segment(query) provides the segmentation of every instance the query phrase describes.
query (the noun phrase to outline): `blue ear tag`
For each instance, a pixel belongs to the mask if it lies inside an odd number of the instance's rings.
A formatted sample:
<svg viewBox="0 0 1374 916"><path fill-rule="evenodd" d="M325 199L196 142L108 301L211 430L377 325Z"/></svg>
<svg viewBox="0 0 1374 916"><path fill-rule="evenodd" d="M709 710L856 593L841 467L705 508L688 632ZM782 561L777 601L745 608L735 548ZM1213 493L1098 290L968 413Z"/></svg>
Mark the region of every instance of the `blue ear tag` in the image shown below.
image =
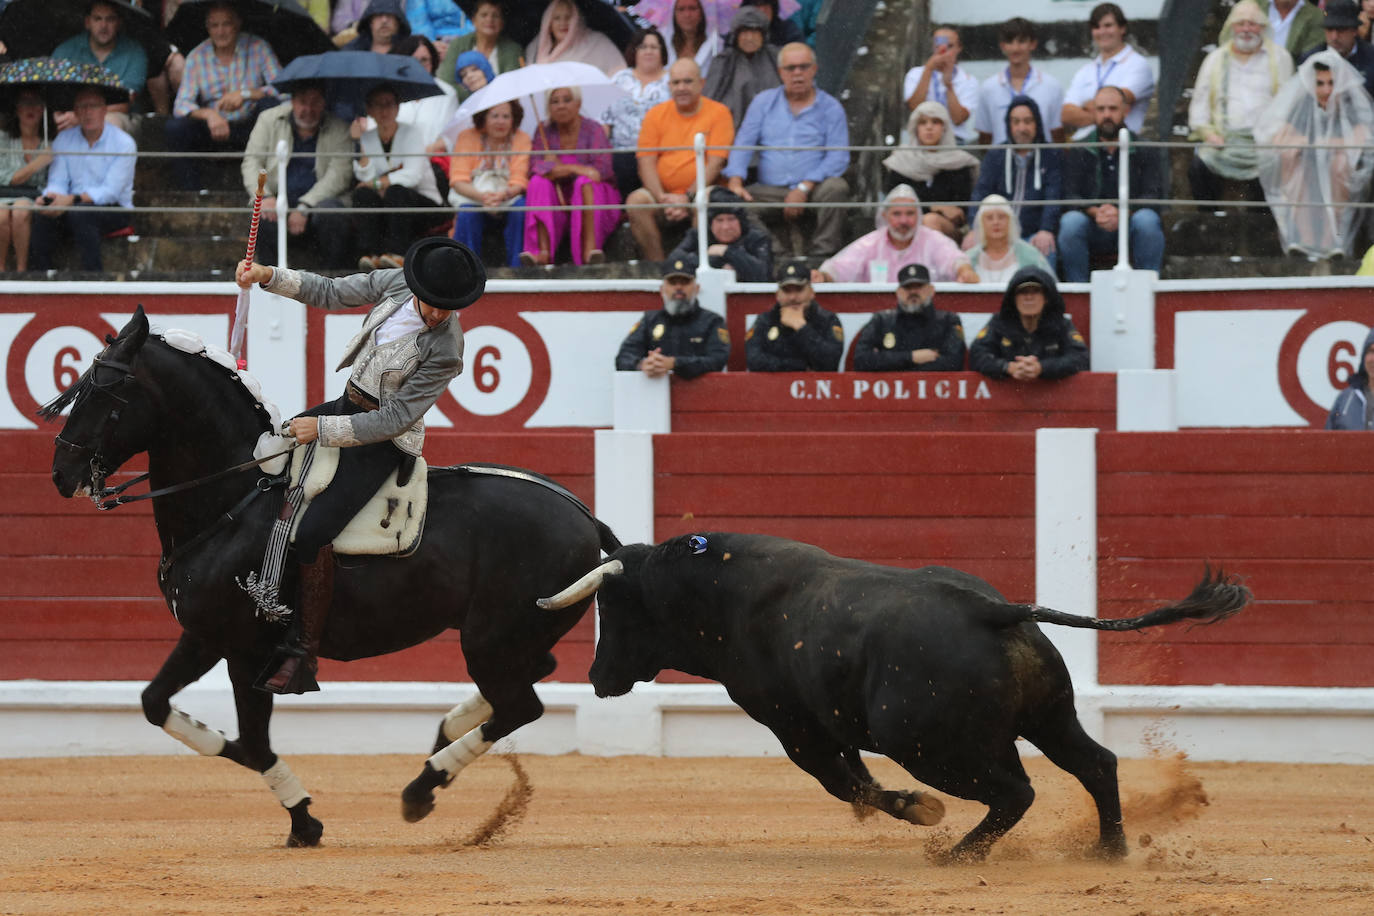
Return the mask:
<svg viewBox="0 0 1374 916"><path fill-rule="evenodd" d="M707 548L707 539L699 535L691 535L688 540L689 545L692 549L693 555L699 555L704 553Z"/></svg>

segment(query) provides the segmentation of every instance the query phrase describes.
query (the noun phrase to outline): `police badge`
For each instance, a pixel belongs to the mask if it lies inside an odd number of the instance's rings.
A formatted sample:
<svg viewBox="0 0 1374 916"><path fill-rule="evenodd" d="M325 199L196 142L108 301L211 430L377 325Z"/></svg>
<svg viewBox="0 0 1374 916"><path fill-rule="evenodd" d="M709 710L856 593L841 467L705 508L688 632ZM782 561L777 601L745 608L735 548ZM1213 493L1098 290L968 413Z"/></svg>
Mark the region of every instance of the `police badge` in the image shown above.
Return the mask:
<svg viewBox="0 0 1374 916"><path fill-rule="evenodd" d="M651 333L651 337L656 341L661 339L665 333L665 325L660 323L655 325Z"/></svg>
<svg viewBox="0 0 1374 916"><path fill-rule="evenodd" d="M778 326L774 325L769 330L767 334L767 339L771 341L777 340L780 335L780 331Z"/></svg>
<svg viewBox="0 0 1374 916"><path fill-rule="evenodd" d="M891 349L895 347L896 341L895 334L892 332L887 332L882 341L884 348Z"/></svg>

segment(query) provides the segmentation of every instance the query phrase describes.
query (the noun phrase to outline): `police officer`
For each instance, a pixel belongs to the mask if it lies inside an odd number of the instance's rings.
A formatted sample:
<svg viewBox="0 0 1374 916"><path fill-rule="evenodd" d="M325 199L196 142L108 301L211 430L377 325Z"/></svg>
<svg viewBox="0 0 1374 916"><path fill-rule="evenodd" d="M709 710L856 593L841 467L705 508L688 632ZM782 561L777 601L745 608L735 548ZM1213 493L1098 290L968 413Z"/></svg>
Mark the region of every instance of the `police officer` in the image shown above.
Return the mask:
<svg viewBox="0 0 1374 916"><path fill-rule="evenodd" d="M810 270L804 258L786 262L779 271L777 299L772 309L759 315L746 337L747 368L751 371L837 371L843 349L843 331L839 318L816 303L810 280Z"/></svg>
<svg viewBox="0 0 1374 916"><path fill-rule="evenodd" d="M1017 271L1008 283L1000 310L978 334L970 350L970 368L993 378L1009 378L1022 381L1061 378L1089 369L1089 354L1083 338L1065 312L1065 305L1052 276L1039 268L1026 267Z"/></svg>
<svg viewBox="0 0 1374 916"><path fill-rule="evenodd" d="M961 321L957 314L933 307L934 290L927 267L921 264L908 264L899 271L895 308L876 313L860 332L854 345L854 369L862 371L901 371L905 370L958 371L963 369L966 348Z"/></svg>
<svg viewBox="0 0 1374 916"><path fill-rule="evenodd" d="M642 371L650 377L659 377L670 372L687 379L724 369L729 355L729 334L722 317L701 307L697 299L699 288L695 278L696 261L677 257L664 263L660 292L664 308L648 312L633 326L618 352L615 365L618 371Z"/></svg>

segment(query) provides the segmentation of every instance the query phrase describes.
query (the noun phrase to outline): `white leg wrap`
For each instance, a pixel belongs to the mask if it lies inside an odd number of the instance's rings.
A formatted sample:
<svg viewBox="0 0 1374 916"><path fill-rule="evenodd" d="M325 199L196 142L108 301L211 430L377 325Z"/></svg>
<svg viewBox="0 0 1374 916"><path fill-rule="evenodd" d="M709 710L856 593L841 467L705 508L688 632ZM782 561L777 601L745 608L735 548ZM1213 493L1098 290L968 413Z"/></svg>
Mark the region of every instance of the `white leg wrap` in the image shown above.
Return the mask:
<svg viewBox="0 0 1374 916"><path fill-rule="evenodd" d="M295 774L291 770L284 760L279 757L276 763L262 774L265 781L282 806L289 809L310 797Z"/></svg>
<svg viewBox="0 0 1374 916"><path fill-rule="evenodd" d="M467 733L447 747L427 759L433 769L446 772L451 780L464 768L490 749L494 744L483 739L480 725Z"/></svg>
<svg viewBox="0 0 1374 916"><path fill-rule="evenodd" d="M227 740L225 735L218 731L211 729L174 706L162 726L163 730L199 754L206 756L217 756L223 749Z"/></svg>
<svg viewBox="0 0 1374 916"><path fill-rule="evenodd" d="M443 734L451 741L455 741L486 721L491 717L494 708L478 693L449 711L443 719Z"/></svg>

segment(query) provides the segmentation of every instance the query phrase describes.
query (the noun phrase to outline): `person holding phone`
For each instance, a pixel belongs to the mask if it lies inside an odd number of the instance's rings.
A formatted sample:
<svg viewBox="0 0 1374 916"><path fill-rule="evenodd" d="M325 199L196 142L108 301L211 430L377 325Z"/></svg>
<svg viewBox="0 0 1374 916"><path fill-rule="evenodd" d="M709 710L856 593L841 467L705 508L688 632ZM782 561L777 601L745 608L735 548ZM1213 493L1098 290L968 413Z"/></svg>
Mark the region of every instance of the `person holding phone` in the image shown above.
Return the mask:
<svg viewBox="0 0 1374 916"><path fill-rule="evenodd" d="M975 142L977 137L972 116L978 105L979 82L957 64L962 48L957 30L949 26L941 26L935 30L933 37L933 51L924 65L912 68L906 75L903 86L903 95L908 111L914 111L918 105L926 101L940 102L949 112L959 144Z"/></svg>

